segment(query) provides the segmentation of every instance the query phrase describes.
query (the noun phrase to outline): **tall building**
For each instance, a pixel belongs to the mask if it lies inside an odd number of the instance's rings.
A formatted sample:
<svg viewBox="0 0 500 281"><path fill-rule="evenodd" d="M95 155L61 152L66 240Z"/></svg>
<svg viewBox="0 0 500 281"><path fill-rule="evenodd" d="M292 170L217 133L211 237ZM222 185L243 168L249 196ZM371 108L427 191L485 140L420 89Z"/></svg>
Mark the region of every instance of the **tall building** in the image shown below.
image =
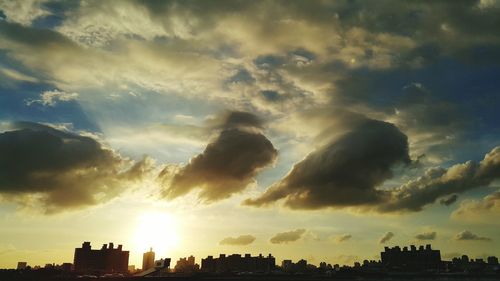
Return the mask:
<svg viewBox="0 0 500 281"><path fill-rule="evenodd" d="M23 270L27 268L27 262L18 262L17 266L17 270Z"/></svg>
<svg viewBox="0 0 500 281"><path fill-rule="evenodd" d="M118 245L115 249L113 243L109 243L109 246L104 244L100 250L92 250L91 247L90 242L84 242L81 248L76 248L74 256L74 269L78 272L88 272L111 273L125 273L128 271L129 251L122 251L122 245Z"/></svg>
<svg viewBox="0 0 500 281"><path fill-rule="evenodd" d="M427 244L426 247L420 246L418 250L414 245L410 245L410 251L406 246L402 249L398 246L391 248L385 246L385 251L381 253L381 260L384 267L392 269L413 270L432 270L437 271L442 268L442 262L441 260L440 251L431 249L431 245Z"/></svg>
<svg viewBox="0 0 500 281"><path fill-rule="evenodd" d="M152 251L152 248L150 248L150 251L143 254L142 269L144 271L154 267L155 265L155 252Z"/></svg>

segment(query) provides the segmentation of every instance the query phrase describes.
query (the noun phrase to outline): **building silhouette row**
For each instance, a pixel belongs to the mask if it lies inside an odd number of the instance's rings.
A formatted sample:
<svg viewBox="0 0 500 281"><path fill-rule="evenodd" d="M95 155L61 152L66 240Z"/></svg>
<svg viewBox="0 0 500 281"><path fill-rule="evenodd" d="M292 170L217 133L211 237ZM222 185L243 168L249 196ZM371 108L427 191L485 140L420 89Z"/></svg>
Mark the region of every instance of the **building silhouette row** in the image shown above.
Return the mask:
<svg viewBox="0 0 500 281"><path fill-rule="evenodd" d="M66 263L60 265L48 264L44 267L31 267L25 262L18 262L17 271L23 271L35 269L48 270L56 270L78 274L91 274L101 276L105 274L126 274L130 272L138 276L167 276L171 274L194 274L199 272L205 274L250 274L257 273L268 274L272 273L289 274L337 274L350 273L417 272L431 272L435 273L452 272L474 273L495 272L500 273L498 258L491 256L486 259L470 259L465 255L446 261L441 260L441 254L439 250L432 249L430 245L416 247L412 245L408 247L385 247L384 251L380 253L380 260L366 260L361 263L356 261L353 266L345 266L333 265L322 262L319 267L308 263L303 258L294 263L292 260L284 259L280 266L276 266L276 259L270 254L266 256L261 255L256 256L235 254L229 255L221 254L217 257L209 256L201 260L200 264L196 263L194 256L185 257L178 260L173 268L170 267L171 258L156 259L155 253L152 248L147 252L143 253L142 268L129 267L129 251L124 251L121 244L114 248L113 243L105 244L99 249L92 249L90 242L84 242L80 248L74 248L74 264Z"/></svg>
<svg viewBox="0 0 500 281"><path fill-rule="evenodd" d="M439 250L433 250L430 244L424 246L420 246L417 250L416 246L412 245L409 247L403 247L402 249L398 246L392 247L394 248L385 247L384 252L381 252L381 261L384 267L392 269L417 270L438 270L442 268L441 254Z"/></svg>
<svg viewBox="0 0 500 281"><path fill-rule="evenodd" d="M195 263L195 258L194 256L190 256L186 258L180 258L177 262L174 268L174 271L178 273L191 273L198 272L200 269L199 265Z"/></svg>
<svg viewBox="0 0 500 281"><path fill-rule="evenodd" d="M249 254L245 254L244 256L237 254L227 255L222 254L217 258L212 257L214 256L209 256L201 261L201 271L209 273L217 273L240 272L251 272L268 273L275 269L275 259L270 253L266 258L261 254L258 256L253 257Z"/></svg>
<svg viewBox="0 0 500 281"><path fill-rule="evenodd" d="M74 254L74 271L79 272L113 273L128 273L129 251L122 251L122 245L118 245L115 249L113 243L104 244L100 250L92 249L91 248L90 242L84 242L81 248L76 248Z"/></svg>

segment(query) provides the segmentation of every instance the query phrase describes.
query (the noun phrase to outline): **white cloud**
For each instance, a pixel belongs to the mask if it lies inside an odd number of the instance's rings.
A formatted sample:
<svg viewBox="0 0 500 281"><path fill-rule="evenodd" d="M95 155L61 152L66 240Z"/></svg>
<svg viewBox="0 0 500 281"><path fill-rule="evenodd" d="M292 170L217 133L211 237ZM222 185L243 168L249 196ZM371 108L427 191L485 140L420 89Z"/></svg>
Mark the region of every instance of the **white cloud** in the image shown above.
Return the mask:
<svg viewBox="0 0 500 281"><path fill-rule="evenodd" d="M40 94L40 99L35 99L29 100L25 103L29 106L35 103L38 103L45 106L49 106L53 107L54 106L59 102L65 102L73 100L76 100L78 97L78 93L69 93L55 89L56 90L48 91L44 91L44 92Z"/></svg>
<svg viewBox="0 0 500 281"><path fill-rule="evenodd" d="M19 23L25 25L30 25L35 19L49 15L50 15L50 12L43 8L43 4L49 1L45 0L26 0L20 1L4 0L0 0L0 9L5 15L8 21L13 22Z"/></svg>
<svg viewBox="0 0 500 281"><path fill-rule="evenodd" d="M114 40L124 38L127 36L136 36L147 40L151 40L159 36L166 36L167 34L161 25L153 21L145 7L129 1L99 1L97 2L85 1L78 10L74 11L71 15L57 30L82 45L94 47L102 47L107 45Z"/></svg>

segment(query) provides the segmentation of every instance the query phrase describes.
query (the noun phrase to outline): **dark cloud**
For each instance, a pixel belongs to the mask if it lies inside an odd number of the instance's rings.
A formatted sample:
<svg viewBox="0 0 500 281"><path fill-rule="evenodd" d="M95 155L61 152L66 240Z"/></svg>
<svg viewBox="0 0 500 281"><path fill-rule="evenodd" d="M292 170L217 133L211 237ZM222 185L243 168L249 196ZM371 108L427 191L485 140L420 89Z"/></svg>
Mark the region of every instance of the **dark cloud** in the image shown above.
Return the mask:
<svg viewBox="0 0 500 281"><path fill-rule="evenodd" d="M473 189L487 186L500 177L500 147L493 148L480 162L469 161L446 168L436 167L427 169L424 174L397 187L382 186L384 182L392 177L392 168L400 163L407 164L411 162L408 153L407 137L396 127L390 123L369 119L361 115L340 111L335 114L327 112L318 113L320 117L303 115L307 122L313 122L324 129L314 140L322 145L294 166L284 178L272 185L259 197L245 200L244 204L254 206L264 206L282 200L285 206L294 209L309 209L353 207L363 211L390 212L420 212L424 207L437 201L445 205L453 204L461 193ZM407 103L412 103L414 99L419 100L421 93L415 91L416 98L409 94ZM415 165L407 165L409 169Z"/></svg>
<svg viewBox="0 0 500 281"><path fill-rule="evenodd" d="M337 239L334 239L338 242L345 242L351 239L352 237L352 235L348 234L343 234L345 235L341 235L335 238Z"/></svg>
<svg viewBox="0 0 500 281"><path fill-rule="evenodd" d="M435 240L437 233L435 232L426 232L415 235L417 236L414 237L419 240Z"/></svg>
<svg viewBox="0 0 500 281"><path fill-rule="evenodd" d="M255 82L256 81L249 71L243 68L241 69L240 69L232 76L225 81L227 83L240 83L251 84Z"/></svg>
<svg viewBox="0 0 500 281"><path fill-rule="evenodd" d="M221 245L248 245L254 242L256 238L254 236L250 235L240 235L242 236L234 237L229 237L225 238L218 243Z"/></svg>
<svg viewBox="0 0 500 281"><path fill-rule="evenodd" d="M456 235L455 238L456 240L467 241L491 241L491 238L479 236L467 230L464 230Z"/></svg>
<svg viewBox="0 0 500 281"><path fill-rule="evenodd" d="M486 154L483 160L478 163L473 161L468 161L464 163L454 165L447 169L441 168L432 168L427 170L423 176L411 181L392 191L391 200L379 207L379 211L383 212L400 211L420 211L425 206L433 203L440 198L444 197L449 199L449 195L462 193L469 190L481 187L487 186L492 182L500 177L500 147L496 147Z"/></svg>
<svg viewBox="0 0 500 281"><path fill-rule="evenodd" d="M261 56L257 57L254 61L254 64L259 68L274 68L279 67L286 63L286 58L282 56L272 55L264 55L266 56Z"/></svg>
<svg viewBox="0 0 500 281"><path fill-rule="evenodd" d="M264 124L262 120L257 116L251 113L242 111L227 111L207 121L209 127L217 128L221 129L242 128L249 128L262 129Z"/></svg>
<svg viewBox="0 0 500 281"><path fill-rule="evenodd" d="M465 129L469 129L473 121L477 121L478 115L469 115L468 110L461 104L456 102L456 94L450 92L450 87L442 87L441 81L425 76L423 71L419 72L415 70L410 76L405 68L396 68L384 71L376 70L353 70L345 77L336 82L334 86L340 90L333 94L333 103L340 103L352 106L361 104L389 116L393 123L410 137L414 138L414 142L423 153L437 150L446 148L443 144L451 143L461 136ZM440 72L449 67L438 65L434 65L425 70L429 72ZM427 89L428 85L439 88ZM416 77L420 80L412 81Z"/></svg>
<svg viewBox="0 0 500 281"><path fill-rule="evenodd" d="M292 242L294 242L300 239L306 231L305 229L297 229L297 230L279 233L274 236L270 239L270 242L274 244L286 244Z"/></svg>
<svg viewBox="0 0 500 281"><path fill-rule="evenodd" d="M285 206L295 209L316 209L328 207L342 207L376 205L386 200L387 192L376 188L386 180L392 177L391 168L398 163L409 163L407 137L392 124L376 120L364 119L344 135L311 153L303 160L295 165L289 173L281 180L273 185L259 197L255 199L248 199L244 203L248 205L260 206L269 204L279 200L284 200Z"/></svg>
<svg viewBox="0 0 500 281"><path fill-rule="evenodd" d="M456 202L457 198L458 200L458 195L456 194L454 194L450 196L445 198L440 199L439 202L442 205L449 206Z"/></svg>
<svg viewBox="0 0 500 281"><path fill-rule="evenodd" d="M165 186L163 193L164 198L172 199L186 194L195 189L200 189L199 198L207 202L215 201L226 198L244 189L252 182L258 171L274 162L277 156L277 151L269 140L256 129L262 124L256 116L245 112L232 112L223 117L222 130L216 139L207 146L204 152L192 158L188 164L171 174L167 167L160 175L160 179Z"/></svg>
<svg viewBox="0 0 500 281"><path fill-rule="evenodd" d="M118 195L126 189L128 183L142 178L143 174L149 170L149 162L145 160L136 163L130 168L130 163L92 138L73 134L35 123L17 123L12 125L12 130L6 131L0 134L0 194L6 197L14 198L14 201L23 201L15 198L30 195L37 195L39 199L36 203L42 206L46 212L56 212L65 209L77 208L97 204L111 199Z"/></svg>
<svg viewBox="0 0 500 281"><path fill-rule="evenodd" d="M390 232L386 232L379 240L379 243L382 244L383 244L389 241L394 237L394 233Z"/></svg>

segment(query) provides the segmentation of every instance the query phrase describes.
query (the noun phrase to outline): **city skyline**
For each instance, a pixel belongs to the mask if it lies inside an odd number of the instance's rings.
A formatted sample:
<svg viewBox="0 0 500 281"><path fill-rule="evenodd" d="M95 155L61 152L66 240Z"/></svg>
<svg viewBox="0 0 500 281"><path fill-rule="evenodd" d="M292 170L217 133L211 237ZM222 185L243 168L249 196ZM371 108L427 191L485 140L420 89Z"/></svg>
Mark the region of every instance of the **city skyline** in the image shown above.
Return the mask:
<svg viewBox="0 0 500 281"><path fill-rule="evenodd" d="M210 255L205 258L199 258L199 264L193 255L179 258L173 266L173 259L166 257L155 259L155 253L151 247L148 252L143 253L142 267L138 268L134 265L129 264L130 252L120 244L115 249L113 241L102 245L101 249L92 249L91 242L85 241L80 248L75 248L73 263L63 263L59 265L49 263L42 267L37 265L33 266L23 261L17 263L17 270L59 269L65 272L73 272L77 274L99 274L114 273L129 274L142 277L162 274L176 273L187 274L210 273L222 274L227 273L246 274L259 273L274 274L299 272L312 274L332 272L347 269L366 267L367 272L388 272L409 271L415 274L431 271L435 273L448 273L469 270L480 272L486 270L486 272L493 273L499 269L498 257L490 255L486 258L470 258L465 254L448 260L442 259L440 249L433 249L431 244L422 245L398 246L391 247L385 246L378 259L357 261L350 265L331 264L322 261L317 264L310 263L302 258L296 262L289 259L282 260L280 265L274 256L270 252L267 256L260 254L254 257L250 254L221 254L217 257ZM316 269L321 271L315 273Z"/></svg>
<svg viewBox="0 0 500 281"><path fill-rule="evenodd" d="M466 253L474 259L500 255L500 63L500 0L420 1L306 1L172 0L74 1L52 0L0 1L0 268L15 268L19 260L30 264L63 263L73 260L72 248L87 240L98 246L113 241L130 251L129 264L141 266L144 253L153 248L157 258L203 257L225 253L272 254L278 260L290 259L353 265L354 261L373 260L385 246L432 244L446 260Z"/></svg>

